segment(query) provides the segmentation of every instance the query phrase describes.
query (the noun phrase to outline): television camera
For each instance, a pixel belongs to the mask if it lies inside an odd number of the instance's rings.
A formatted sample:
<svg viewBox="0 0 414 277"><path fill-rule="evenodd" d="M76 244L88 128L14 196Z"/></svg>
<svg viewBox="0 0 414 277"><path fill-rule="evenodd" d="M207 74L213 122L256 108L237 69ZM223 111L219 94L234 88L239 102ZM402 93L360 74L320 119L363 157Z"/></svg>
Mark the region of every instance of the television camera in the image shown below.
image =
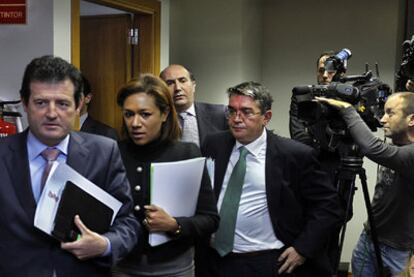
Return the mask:
<svg viewBox="0 0 414 277"><path fill-rule="evenodd" d="M380 120L383 115L383 108L387 97L391 94L391 90L389 86L378 79L378 77L373 77L372 71L367 69L366 72L360 75L353 75L344 77L340 77L339 82L333 82L328 85L314 85L298 86L294 87L292 91L297 100L298 108L298 117L304 121L307 126L311 126L321 122L325 122L327 135L331 136L336 135L346 135L346 126L336 109L314 100L316 96L320 96L342 100L352 104L372 131L376 131L381 125ZM331 145L329 147L336 147Z"/></svg>

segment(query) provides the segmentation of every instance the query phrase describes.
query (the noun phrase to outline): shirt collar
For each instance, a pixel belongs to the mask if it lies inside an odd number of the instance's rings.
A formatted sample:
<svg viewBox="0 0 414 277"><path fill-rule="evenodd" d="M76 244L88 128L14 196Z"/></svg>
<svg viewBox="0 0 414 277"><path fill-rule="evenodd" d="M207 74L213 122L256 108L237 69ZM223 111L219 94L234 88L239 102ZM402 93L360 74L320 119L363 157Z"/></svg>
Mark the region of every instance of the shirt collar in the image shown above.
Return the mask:
<svg viewBox="0 0 414 277"><path fill-rule="evenodd" d="M266 128L263 128L262 134L255 140L252 142L246 145L241 144L240 142L236 141L235 148L234 147L233 151L238 151L240 147L244 146L249 152L251 154L255 156L259 156L258 155L263 146L266 145L267 137L267 135Z"/></svg>
<svg viewBox="0 0 414 277"><path fill-rule="evenodd" d="M196 116L195 108L194 103L184 112L193 116Z"/></svg>
<svg viewBox="0 0 414 277"><path fill-rule="evenodd" d="M80 126L82 127L88 116L88 113L87 112L85 113L84 114L80 116Z"/></svg>
<svg viewBox="0 0 414 277"><path fill-rule="evenodd" d="M38 157L43 150L49 146L46 145L41 142L32 134L30 130L29 130L27 138L27 143L28 155L29 161L31 161ZM58 149L64 154L67 155L70 135L68 134L60 143L55 146Z"/></svg>

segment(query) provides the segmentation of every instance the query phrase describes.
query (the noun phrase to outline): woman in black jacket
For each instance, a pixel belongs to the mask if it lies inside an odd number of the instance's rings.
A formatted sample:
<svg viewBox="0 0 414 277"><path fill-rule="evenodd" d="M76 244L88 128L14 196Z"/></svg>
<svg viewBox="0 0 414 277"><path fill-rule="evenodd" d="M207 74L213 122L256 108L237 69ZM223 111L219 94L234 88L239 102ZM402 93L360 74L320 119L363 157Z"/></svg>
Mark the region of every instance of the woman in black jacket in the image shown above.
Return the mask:
<svg viewBox="0 0 414 277"><path fill-rule="evenodd" d="M114 270L114 276L194 276L193 248L194 238L201 238L209 236L217 229L219 220L214 197L207 172L204 170L196 208L195 215L190 217L172 217L161 207L150 205L149 192L151 162L165 162L176 161L200 157L200 151L195 144L177 141L181 132L172 98L165 83L157 77L146 73L138 79L132 80L119 90L117 101L122 110L125 129L129 138L120 142L119 146L130 184L134 201L134 212L142 226L143 234L134 250ZM148 244L148 234L152 232L164 232L173 239L154 248Z"/></svg>

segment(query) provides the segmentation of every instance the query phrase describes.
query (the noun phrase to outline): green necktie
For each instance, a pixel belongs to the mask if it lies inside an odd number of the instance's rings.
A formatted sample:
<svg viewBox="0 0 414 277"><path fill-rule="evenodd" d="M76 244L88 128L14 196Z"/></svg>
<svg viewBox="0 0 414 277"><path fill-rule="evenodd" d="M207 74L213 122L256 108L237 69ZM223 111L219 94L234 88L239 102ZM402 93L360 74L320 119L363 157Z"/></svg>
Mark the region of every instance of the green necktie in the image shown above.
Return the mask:
<svg viewBox="0 0 414 277"><path fill-rule="evenodd" d="M224 256L233 250L235 229L236 222L240 199L244 182L246 170L246 157L249 152L244 146L239 148L240 154L239 160L234 167L228 183L227 188L222 203L220 211L220 224L218 230L215 235L215 239L213 243L213 246L221 256Z"/></svg>

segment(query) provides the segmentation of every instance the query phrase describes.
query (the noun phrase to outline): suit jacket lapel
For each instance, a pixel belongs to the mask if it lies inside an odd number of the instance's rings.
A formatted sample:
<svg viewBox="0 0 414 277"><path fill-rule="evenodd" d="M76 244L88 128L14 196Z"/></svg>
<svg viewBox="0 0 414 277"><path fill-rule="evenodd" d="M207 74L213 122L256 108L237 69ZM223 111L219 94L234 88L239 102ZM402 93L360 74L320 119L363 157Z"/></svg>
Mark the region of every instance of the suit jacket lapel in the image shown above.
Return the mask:
<svg viewBox="0 0 414 277"><path fill-rule="evenodd" d="M209 125L210 124L209 114L204 111L203 106L197 103L194 103L197 120L197 125L199 133L200 146L201 145L203 145L205 137L209 132L208 131Z"/></svg>
<svg viewBox="0 0 414 277"><path fill-rule="evenodd" d="M12 141L10 145L10 154L8 157L4 157L6 166L9 173L12 184L21 205L25 211L28 216L30 221L33 221L36 208L36 202L33 194L31 182L30 171L27 149L27 139L28 129L26 131L16 136L16 140Z"/></svg>
<svg viewBox="0 0 414 277"><path fill-rule="evenodd" d="M235 139L234 139L229 131L228 131L225 136L223 140L224 141L217 142L220 146L223 145L220 148L221 152L217 153L217 157L215 157L215 169L214 191L217 199L218 199L222 186L224 178L225 173L227 169L228 164L231 154L233 148L235 143Z"/></svg>
<svg viewBox="0 0 414 277"><path fill-rule="evenodd" d="M277 212L280 210L276 207L280 204L281 191L282 185L281 183L283 179L282 172L282 167L284 163L279 151L277 143L277 137L271 132L267 130L267 138L266 159L265 172L266 192L268 204L269 211L271 214L275 211Z"/></svg>
<svg viewBox="0 0 414 277"><path fill-rule="evenodd" d="M71 133L68 150L67 164L73 168L76 171L82 175L85 176L86 171L85 162L86 158L89 154L89 152L88 148L83 145L84 141L84 137L83 139L79 134L75 132L71 132Z"/></svg>
<svg viewBox="0 0 414 277"><path fill-rule="evenodd" d="M88 130L92 127L90 126L91 124L91 117L88 115L85 120L82 126L81 127L80 131L83 131Z"/></svg>

